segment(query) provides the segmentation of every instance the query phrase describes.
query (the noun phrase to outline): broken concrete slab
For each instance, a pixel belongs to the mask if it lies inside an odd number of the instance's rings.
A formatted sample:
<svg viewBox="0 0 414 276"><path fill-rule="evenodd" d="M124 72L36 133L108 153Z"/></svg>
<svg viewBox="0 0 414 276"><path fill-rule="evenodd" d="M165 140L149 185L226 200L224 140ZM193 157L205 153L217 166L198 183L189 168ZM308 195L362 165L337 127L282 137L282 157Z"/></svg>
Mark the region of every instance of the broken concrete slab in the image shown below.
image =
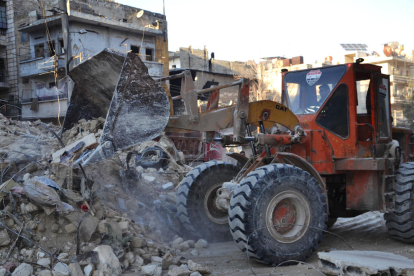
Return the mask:
<svg viewBox="0 0 414 276"><path fill-rule="evenodd" d="M57 164L60 163L61 159L61 157L64 153L69 151L74 148L80 143L82 142L82 148L85 148L90 147L96 144L97 146L97 141L95 136L96 135L92 133L73 143L69 145L64 148L57 151L52 154L53 161L52 162Z"/></svg>
<svg viewBox="0 0 414 276"><path fill-rule="evenodd" d="M319 252L318 254L320 267L322 272L331 275L348 275L357 276L380 275L414 275L414 261L402 256L391 253L375 251L333 251L329 252Z"/></svg>

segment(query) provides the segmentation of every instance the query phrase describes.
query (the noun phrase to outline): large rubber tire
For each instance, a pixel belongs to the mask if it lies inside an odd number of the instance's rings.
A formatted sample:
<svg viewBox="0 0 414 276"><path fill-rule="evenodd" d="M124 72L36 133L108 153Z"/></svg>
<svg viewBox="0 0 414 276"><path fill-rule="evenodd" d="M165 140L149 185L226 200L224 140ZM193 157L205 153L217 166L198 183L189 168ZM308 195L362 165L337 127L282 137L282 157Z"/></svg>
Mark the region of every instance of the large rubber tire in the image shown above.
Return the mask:
<svg viewBox="0 0 414 276"><path fill-rule="evenodd" d="M216 209L212 204L216 197L216 190L221 187L222 183L230 181L236 176L239 170L236 166L219 161L209 161L198 166L191 170L182 181L177 191L177 208L179 217L183 225L188 232L190 237L201 238L211 241L228 241L232 239L229 231L228 220L228 212Z"/></svg>
<svg viewBox="0 0 414 276"><path fill-rule="evenodd" d="M316 180L308 173L299 168L285 164L270 164L262 167L250 173L241 182L231 199L231 205L229 211L229 222L232 235L239 248L244 251L249 250L249 257L268 264L277 265L288 260L294 260L303 261L315 251L323 236L323 230L326 230L326 223L328 219L326 198ZM274 226L275 217L286 224L278 229ZM293 205L292 209L282 208ZM289 217L285 214L295 214ZM283 210L294 210L289 212Z"/></svg>
<svg viewBox="0 0 414 276"><path fill-rule="evenodd" d="M394 211L386 214L384 216L389 234L395 239L406 242L413 243L414 241L414 167L414 163L410 162L410 163L401 164L395 173L396 189L395 193L396 205Z"/></svg>

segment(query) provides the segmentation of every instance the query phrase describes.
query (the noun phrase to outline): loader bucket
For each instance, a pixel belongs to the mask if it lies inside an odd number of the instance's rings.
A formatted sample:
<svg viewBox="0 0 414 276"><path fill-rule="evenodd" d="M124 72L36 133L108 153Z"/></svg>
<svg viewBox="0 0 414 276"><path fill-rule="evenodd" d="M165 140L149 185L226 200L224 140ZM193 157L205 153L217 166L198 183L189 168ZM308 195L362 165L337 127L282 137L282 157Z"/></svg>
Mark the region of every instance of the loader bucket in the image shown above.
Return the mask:
<svg viewBox="0 0 414 276"><path fill-rule="evenodd" d="M83 118L88 119L106 116L106 120L100 142L101 145L110 141L114 150L126 148L157 137L163 132L168 122L170 105L166 92L161 86L159 82L154 81L148 74L148 69L138 56L133 53L125 55L105 49L72 70L69 74L76 84L73 92L67 114L65 118L64 129L71 128L78 120Z"/></svg>

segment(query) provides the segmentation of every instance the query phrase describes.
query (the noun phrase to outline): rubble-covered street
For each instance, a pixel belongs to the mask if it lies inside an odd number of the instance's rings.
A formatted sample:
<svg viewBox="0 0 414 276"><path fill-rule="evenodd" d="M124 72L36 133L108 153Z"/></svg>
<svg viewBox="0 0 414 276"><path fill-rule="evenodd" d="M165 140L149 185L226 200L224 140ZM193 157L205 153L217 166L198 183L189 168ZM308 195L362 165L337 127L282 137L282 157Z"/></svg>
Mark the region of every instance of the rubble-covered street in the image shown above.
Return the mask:
<svg viewBox="0 0 414 276"><path fill-rule="evenodd" d="M173 275L181 275L185 272L208 274L208 269L182 256L181 252L190 251L194 253L200 248L208 247L205 240L182 240L181 235L181 225L176 215L175 200L175 188L190 168L180 161L182 153L176 151L173 145L165 135L156 142L150 141L129 149L137 152L154 146L162 148L167 153L166 160L160 168L144 168L136 164L136 156L130 161L131 165L126 167L127 152L118 152L116 156L97 165L87 167L84 172L78 168L73 171L73 163L87 151L95 148L102 131L104 118L88 121L82 120L71 129L64 133L61 141L67 146L63 148L52 132L60 130L51 124L45 125L39 122L22 122L10 120L0 115L1 129L0 135L1 173L3 184L1 189L0 224L5 227L0 231L0 257L2 261L0 275L7 275L6 271L18 275L118 275L125 273L145 275L161 275L163 271Z"/></svg>

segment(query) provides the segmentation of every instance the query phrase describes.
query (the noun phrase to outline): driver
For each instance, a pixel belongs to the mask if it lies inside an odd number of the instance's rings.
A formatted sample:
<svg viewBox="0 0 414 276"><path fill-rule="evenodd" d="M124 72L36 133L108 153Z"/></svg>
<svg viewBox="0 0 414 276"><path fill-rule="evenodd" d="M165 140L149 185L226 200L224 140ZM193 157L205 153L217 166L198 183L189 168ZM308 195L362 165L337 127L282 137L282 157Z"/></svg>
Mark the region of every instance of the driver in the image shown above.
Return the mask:
<svg viewBox="0 0 414 276"><path fill-rule="evenodd" d="M321 107L322 104L328 96L331 91L330 90L329 86L326 84L322 84L319 88L320 99L318 103Z"/></svg>

